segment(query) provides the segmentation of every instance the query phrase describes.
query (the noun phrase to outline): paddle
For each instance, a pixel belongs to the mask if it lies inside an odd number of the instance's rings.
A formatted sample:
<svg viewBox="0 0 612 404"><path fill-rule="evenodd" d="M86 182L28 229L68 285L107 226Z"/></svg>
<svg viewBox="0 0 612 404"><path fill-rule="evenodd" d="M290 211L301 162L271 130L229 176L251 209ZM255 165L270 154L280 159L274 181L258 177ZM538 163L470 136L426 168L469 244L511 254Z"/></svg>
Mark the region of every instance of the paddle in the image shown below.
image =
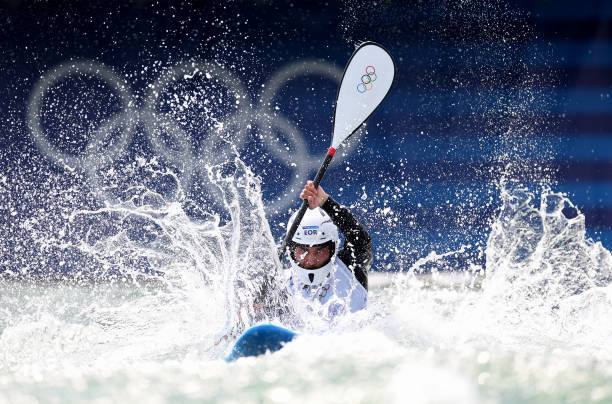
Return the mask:
<svg viewBox="0 0 612 404"><path fill-rule="evenodd" d="M393 81L395 70L393 61L388 52L379 45L373 42L365 42L358 47L351 57L345 69L338 93L335 110L332 142L314 180L314 186L318 187L338 147L354 133L376 109L387 95ZM281 259L288 243L293 237L308 207L308 202L303 200L301 207L279 250L279 259Z"/></svg>

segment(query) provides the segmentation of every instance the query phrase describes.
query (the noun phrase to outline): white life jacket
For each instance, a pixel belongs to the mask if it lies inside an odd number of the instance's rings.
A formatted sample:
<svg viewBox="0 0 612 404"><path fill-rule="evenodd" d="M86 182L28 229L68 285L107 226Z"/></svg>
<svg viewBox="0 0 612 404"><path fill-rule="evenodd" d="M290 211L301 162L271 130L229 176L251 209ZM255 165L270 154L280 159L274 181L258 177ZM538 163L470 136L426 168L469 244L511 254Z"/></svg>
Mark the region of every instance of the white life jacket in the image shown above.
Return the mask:
<svg viewBox="0 0 612 404"><path fill-rule="evenodd" d="M367 291L357 280L354 275L347 267L342 260L336 257L334 261L334 265L332 270L327 278L322 284L311 286L300 283L298 278L292 274L289 280L289 289L294 295L299 296L308 301L318 300L320 304L327 307L330 317L349 312L355 312L365 308L367 304Z"/></svg>

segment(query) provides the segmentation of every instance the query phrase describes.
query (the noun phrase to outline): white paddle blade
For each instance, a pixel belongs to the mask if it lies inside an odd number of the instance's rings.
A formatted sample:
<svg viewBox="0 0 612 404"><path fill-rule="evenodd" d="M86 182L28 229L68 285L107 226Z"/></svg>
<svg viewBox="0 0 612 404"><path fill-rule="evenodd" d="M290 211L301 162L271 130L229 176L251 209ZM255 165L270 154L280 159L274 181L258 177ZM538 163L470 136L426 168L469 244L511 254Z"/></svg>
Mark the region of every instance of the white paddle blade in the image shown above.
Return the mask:
<svg viewBox="0 0 612 404"><path fill-rule="evenodd" d="M336 148L357 130L361 125L374 111L386 96L393 82L395 69L391 56L380 46L372 42L368 42L361 45L353 54L345 70L338 95L335 113L332 147Z"/></svg>

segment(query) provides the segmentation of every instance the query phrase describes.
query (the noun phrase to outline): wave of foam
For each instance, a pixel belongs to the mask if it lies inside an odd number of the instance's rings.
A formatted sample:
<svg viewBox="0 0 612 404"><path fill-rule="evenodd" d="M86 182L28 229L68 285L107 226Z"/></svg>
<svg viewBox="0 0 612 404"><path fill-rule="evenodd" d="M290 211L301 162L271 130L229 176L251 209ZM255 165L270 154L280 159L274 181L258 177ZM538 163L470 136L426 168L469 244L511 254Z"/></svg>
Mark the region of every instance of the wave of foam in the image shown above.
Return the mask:
<svg viewBox="0 0 612 404"><path fill-rule="evenodd" d="M326 399L317 393L291 388L317 363L323 363L327 377L317 374L310 381L333 391L350 387L354 400L400 402L402 397L438 397L440 401L475 402L511 393L523 398L533 387L546 397L564 398L580 383L553 390L561 377L587 377L586 387L597 390L596 397L612 397L601 382L609 372L612 352L606 345L612 330L603 320L612 314L612 258L608 250L585 236L584 216L561 194L545 190L536 206L533 195L522 189L503 189L501 207L489 235L486 251L486 267L452 267L456 257L466 253L466 249L431 254L416 262L408 273L397 275L393 286L371 291L369 310L339 319L334 328L323 333L318 322L304 323L304 313L296 311L284 288L284 275L264 212L258 180L238 158L234 162L209 168L208 175L221 191L228 217L210 212L195 221L185 210L186 200L173 200L146 187L132 187L123 201L70 212L59 236L47 239L70 268L82 265L82 282L67 280L57 282L5 277L0 285L0 381L13 396L38 397L39 386L56 387L60 397L82 398L82 394L128 397L124 384L112 382L116 376L144 386L162 401L179 389L179 396L218 399L241 397L253 387L260 398L284 397L290 400ZM292 321L311 331L277 355L227 366L218 360L237 331L260 320ZM450 287L435 281L446 274L433 269L426 279L421 273L424 267L451 269L466 275L470 282ZM451 395L435 395L427 378L447 380ZM237 384L222 382L230 373L243 381ZM376 384L384 387L377 394L367 392ZM420 381L404 386L403 377ZM363 377L363 386L353 383ZM219 387L201 387L214 382ZM381 377L365 378L377 372ZM157 379L170 380L151 385ZM597 364L589 369L587 360Z"/></svg>
<svg viewBox="0 0 612 404"><path fill-rule="evenodd" d="M602 319L612 314L612 255L602 245L587 238L585 231L585 218L564 195L546 190L542 194L539 206L534 205L534 195L522 189L512 190L504 189L502 193L502 206L489 235L486 250L486 277L482 281L482 268L464 268L470 274L456 289L433 287L411 273L398 279L393 290L390 327L399 338L426 347L432 344L444 346L465 344L485 349L492 346L498 349L519 352L539 352L556 348L589 352L589 356L612 358L606 342L612 330ZM436 261L444 261L446 254L436 254L427 258ZM408 327L408 332L399 332L398 323L402 330ZM416 274L421 264L412 267ZM416 325L412 331L406 324ZM434 272L433 276L443 276Z"/></svg>

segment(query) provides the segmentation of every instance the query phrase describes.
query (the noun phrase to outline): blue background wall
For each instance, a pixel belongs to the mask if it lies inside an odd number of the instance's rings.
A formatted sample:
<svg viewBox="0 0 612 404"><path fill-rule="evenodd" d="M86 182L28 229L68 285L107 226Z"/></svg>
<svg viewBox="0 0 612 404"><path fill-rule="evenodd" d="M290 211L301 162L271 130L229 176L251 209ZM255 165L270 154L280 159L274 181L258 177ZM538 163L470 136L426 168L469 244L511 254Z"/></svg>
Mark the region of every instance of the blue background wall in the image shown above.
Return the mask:
<svg viewBox="0 0 612 404"><path fill-rule="evenodd" d="M57 66L76 59L101 63L127 82L138 106L159 75L181 61L206 60L218 62L242 81L253 106L274 73L296 61L321 60L324 66L335 65L341 69L358 43L368 39L383 43L397 61L397 82L385 104L373 115L356 148L344 161L337 161L323 184L330 193L353 209L373 231L379 269L401 269L433 250L441 252L464 247L464 256L482 261L481 250L492 218L499 207L499 181L506 180L536 189L547 183L554 191L564 191L585 215L589 235L612 248L612 54L610 25L612 6L609 2L547 1L456 4L444 1L422 3L401 1L336 3L259 1L216 4L200 1L168 4L144 1L58 4L58 2L0 2L0 72L2 171L10 176L40 153L33 143L26 117L29 100L39 79ZM294 159L306 160L311 177L328 144L337 83L317 73L284 82L270 107L271 113L292 125L292 130L271 129L282 139L289 132L306 142L307 155L287 146ZM54 94L65 100L43 122L46 136L65 151L78 154L97 125L117 113L117 103L102 85L96 103L79 103L76 112L68 101L100 83L83 81L59 88ZM263 181L264 197L270 202L297 193L287 185L294 170L257 140L267 129L249 126L248 139L240 152ZM37 200L26 199L15 216L4 216L5 223L28 219L36 209ZM269 210L275 236L280 237L289 206ZM181 127L194 138L202 137L210 122L183 122ZM62 169L42 157L43 170L61 174ZM139 126L132 142L146 143L146 130ZM204 189L191 189L195 200L207 201ZM214 106L222 116L231 107L221 102ZM62 137L70 127L74 129L73 139ZM89 127L82 118L86 114L91 117Z"/></svg>

